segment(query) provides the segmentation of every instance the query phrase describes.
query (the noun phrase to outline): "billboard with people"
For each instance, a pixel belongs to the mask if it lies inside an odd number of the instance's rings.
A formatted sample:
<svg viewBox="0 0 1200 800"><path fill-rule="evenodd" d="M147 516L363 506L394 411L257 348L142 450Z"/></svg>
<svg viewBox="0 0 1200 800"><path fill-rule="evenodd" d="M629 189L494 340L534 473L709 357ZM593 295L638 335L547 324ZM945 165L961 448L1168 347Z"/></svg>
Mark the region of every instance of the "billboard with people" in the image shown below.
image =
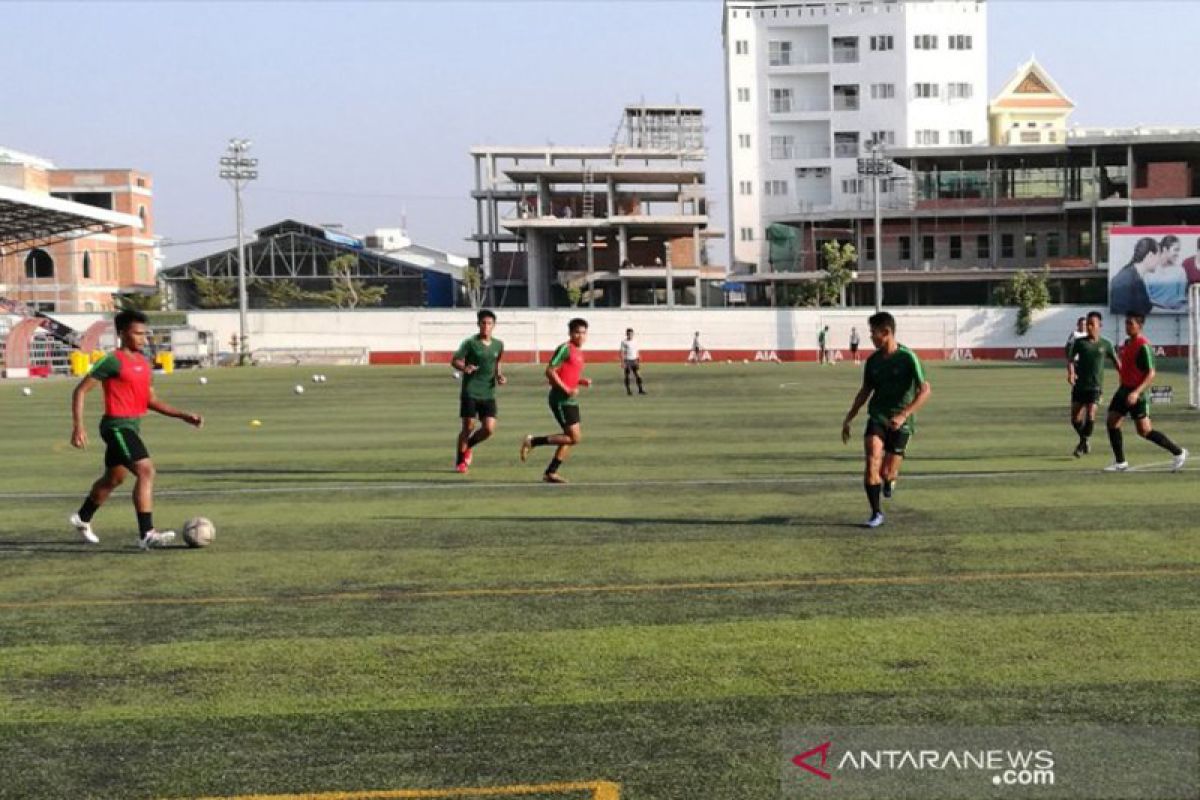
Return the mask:
<svg viewBox="0 0 1200 800"><path fill-rule="evenodd" d="M1187 312L1188 285L1200 282L1200 226L1173 226L1133 227L1111 227L1109 245L1109 291L1111 311L1118 314L1133 312L1144 314L1182 314Z"/></svg>

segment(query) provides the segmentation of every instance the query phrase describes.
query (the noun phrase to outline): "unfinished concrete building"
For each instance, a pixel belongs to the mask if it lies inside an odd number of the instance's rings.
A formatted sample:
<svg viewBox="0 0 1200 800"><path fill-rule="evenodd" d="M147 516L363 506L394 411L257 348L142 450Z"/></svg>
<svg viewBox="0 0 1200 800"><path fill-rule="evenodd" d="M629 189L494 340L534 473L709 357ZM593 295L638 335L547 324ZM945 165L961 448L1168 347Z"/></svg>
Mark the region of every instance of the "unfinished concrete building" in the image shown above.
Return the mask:
<svg viewBox="0 0 1200 800"><path fill-rule="evenodd" d="M475 169L476 241L489 303L500 306L550 307L576 305L599 307L719 305L726 267L709 263L707 241L723 235L711 227L706 189L703 111L693 106L628 106L611 145L590 147L475 147L471 151Z"/></svg>

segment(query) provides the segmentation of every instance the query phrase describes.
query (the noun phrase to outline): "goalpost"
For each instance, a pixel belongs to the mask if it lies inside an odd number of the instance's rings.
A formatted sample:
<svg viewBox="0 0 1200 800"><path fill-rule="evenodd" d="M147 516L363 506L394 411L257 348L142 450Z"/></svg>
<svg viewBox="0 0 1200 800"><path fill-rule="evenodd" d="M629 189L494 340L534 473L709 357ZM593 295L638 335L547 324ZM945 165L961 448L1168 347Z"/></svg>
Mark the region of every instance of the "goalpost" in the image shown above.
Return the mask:
<svg viewBox="0 0 1200 800"><path fill-rule="evenodd" d="M421 365L434 364L443 362L448 364L450 356L464 340L478 333L478 325L472 321L453 322L443 321L419 321L417 333ZM506 321L497 327L493 335L503 342L505 351L504 363L539 363L540 353L538 348L537 323L530 321Z"/></svg>
<svg viewBox="0 0 1200 800"><path fill-rule="evenodd" d="M906 346L916 350L930 350L941 351L941 359L955 358L959 349L957 317L952 314L905 314L897 320L897 339ZM820 316L816 332L828 326L827 346L836 361L840 354L848 352L851 328L856 328L860 341L860 354L863 359L872 352L869 329L866 322L872 312L866 309L859 319L845 315Z"/></svg>
<svg viewBox="0 0 1200 800"><path fill-rule="evenodd" d="M1188 286L1188 349L1187 353L1188 369L1189 405L1193 408L1200 408L1200 284L1193 283Z"/></svg>

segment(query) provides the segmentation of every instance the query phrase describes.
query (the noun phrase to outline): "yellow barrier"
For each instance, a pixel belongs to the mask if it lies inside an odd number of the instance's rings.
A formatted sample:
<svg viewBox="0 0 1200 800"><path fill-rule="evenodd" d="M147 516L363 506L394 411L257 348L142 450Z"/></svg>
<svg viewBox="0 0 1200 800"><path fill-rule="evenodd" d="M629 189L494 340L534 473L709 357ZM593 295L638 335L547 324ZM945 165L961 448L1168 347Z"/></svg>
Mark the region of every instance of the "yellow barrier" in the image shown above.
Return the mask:
<svg viewBox="0 0 1200 800"><path fill-rule="evenodd" d="M80 351L72 351L69 355L69 363L72 376L80 377L86 375L90 368L90 362L89 355Z"/></svg>
<svg viewBox="0 0 1200 800"><path fill-rule="evenodd" d="M99 361L105 356L105 352L102 350L93 350L90 355L90 362L95 363Z"/></svg>
<svg viewBox="0 0 1200 800"><path fill-rule="evenodd" d="M162 352L157 354L155 361L158 366L160 366L165 375L173 373L175 364L173 353L169 352Z"/></svg>

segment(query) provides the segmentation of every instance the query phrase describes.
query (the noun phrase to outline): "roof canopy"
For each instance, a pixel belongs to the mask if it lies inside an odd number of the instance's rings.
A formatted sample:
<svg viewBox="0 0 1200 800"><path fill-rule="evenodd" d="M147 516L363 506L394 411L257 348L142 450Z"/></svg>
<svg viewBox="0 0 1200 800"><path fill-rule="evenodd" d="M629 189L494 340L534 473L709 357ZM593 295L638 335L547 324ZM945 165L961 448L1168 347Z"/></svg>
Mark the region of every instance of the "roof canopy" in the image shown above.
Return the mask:
<svg viewBox="0 0 1200 800"><path fill-rule="evenodd" d="M47 245L57 241L72 239L125 227L141 230L142 222L137 216L97 208L87 205L42 194L0 185L0 248L14 248L23 249Z"/></svg>

